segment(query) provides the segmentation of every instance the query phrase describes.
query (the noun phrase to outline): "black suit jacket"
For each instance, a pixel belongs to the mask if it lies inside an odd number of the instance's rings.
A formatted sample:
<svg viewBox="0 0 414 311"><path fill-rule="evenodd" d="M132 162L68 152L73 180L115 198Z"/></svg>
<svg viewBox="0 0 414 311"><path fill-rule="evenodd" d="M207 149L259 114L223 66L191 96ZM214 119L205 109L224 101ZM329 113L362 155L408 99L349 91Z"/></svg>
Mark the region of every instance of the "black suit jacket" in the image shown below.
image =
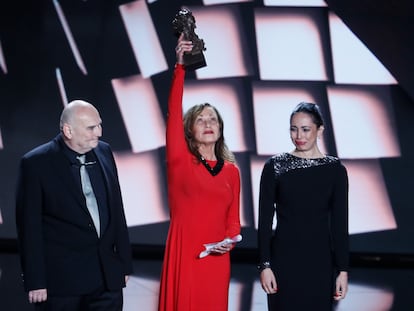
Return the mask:
<svg viewBox="0 0 414 311"><path fill-rule="evenodd" d="M50 295L75 295L88 293L105 284L108 290L120 289L125 286L125 276L132 273L132 265L130 245L123 207L116 165L109 145L100 141L94 152L103 173L107 194L109 223L98 239L81 190L71 172L71 162L63 152L62 138L59 134L55 139L27 153L21 159L16 198L16 221L25 290L47 288Z"/></svg>

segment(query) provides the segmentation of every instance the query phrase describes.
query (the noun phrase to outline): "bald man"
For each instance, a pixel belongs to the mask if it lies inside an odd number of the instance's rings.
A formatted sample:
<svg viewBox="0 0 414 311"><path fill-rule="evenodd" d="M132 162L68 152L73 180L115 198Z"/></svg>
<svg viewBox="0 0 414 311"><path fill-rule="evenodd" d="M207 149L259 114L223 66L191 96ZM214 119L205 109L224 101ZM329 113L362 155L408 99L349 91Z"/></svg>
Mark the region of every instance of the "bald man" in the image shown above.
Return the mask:
<svg viewBox="0 0 414 311"><path fill-rule="evenodd" d="M105 310L121 311L123 303L122 289L132 271L131 251L115 161L110 146L100 140L102 133L102 121L96 108L86 101L76 100L68 104L62 112L60 122L60 132L53 140L30 151L22 157L21 161L16 194L16 221L24 287L28 294L29 302L34 304L36 310L70 311ZM82 186L81 175L81 167L86 168L97 207L96 219L88 207Z"/></svg>

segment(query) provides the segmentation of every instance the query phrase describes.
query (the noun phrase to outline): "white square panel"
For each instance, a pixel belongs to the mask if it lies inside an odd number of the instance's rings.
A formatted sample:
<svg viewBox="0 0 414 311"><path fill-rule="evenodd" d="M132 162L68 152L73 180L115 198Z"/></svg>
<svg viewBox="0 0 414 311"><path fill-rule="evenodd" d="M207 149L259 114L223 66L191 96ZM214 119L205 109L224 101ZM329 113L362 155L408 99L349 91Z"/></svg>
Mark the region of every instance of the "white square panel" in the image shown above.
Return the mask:
<svg viewBox="0 0 414 311"><path fill-rule="evenodd" d="M393 111L388 87L352 87L330 86L327 89L332 122L334 131L338 157L351 159L362 158L397 157L401 156L399 144L395 124Z"/></svg>
<svg viewBox="0 0 414 311"><path fill-rule="evenodd" d="M255 14L255 19L257 48L260 76L261 80L286 80L315 81L326 81L328 76L324 58L323 39L315 17L299 10L282 11L265 9L256 9Z"/></svg>

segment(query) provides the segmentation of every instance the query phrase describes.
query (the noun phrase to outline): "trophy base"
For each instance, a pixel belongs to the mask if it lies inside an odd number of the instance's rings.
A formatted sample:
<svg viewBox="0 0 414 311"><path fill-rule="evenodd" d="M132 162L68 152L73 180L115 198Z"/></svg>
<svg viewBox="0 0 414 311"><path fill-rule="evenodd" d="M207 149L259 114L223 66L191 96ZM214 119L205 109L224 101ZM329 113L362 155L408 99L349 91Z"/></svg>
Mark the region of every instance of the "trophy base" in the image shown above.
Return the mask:
<svg viewBox="0 0 414 311"><path fill-rule="evenodd" d="M183 57L184 63L186 70L195 70L206 66L206 63L204 55L202 52L197 52L199 53L190 54L184 53Z"/></svg>

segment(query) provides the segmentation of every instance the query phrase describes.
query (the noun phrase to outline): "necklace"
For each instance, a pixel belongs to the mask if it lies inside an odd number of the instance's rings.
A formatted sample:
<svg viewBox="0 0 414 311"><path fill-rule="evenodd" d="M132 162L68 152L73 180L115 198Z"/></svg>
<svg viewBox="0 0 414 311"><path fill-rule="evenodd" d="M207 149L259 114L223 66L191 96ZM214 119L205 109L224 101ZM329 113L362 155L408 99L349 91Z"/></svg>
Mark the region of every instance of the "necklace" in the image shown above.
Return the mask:
<svg viewBox="0 0 414 311"><path fill-rule="evenodd" d="M204 157L201 156L199 157L200 161L212 176L216 176L222 169L224 164L224 160L219 158L215 166L212 168L204 158Z"/></svg>

